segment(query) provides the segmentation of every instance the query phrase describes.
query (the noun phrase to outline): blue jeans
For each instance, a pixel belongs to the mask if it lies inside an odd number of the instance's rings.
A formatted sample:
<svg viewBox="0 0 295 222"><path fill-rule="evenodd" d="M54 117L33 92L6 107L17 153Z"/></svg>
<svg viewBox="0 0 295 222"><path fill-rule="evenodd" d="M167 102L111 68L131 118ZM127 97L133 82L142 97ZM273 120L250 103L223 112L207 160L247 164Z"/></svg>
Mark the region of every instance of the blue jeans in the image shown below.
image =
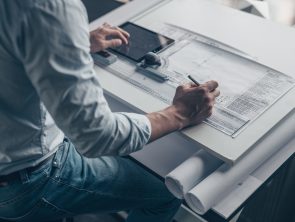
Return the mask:
<svg viewBox="0 0 295 222"><path fill-rule="evenodd" d="M64 217L87 213L97 213L116 212L122 210L126 210L130 211L127 222L167 222L171 220L181 204L180 200L176 199L171 195L162 182L128 159L120 157L102 157L90 159L80 155L69 141L65 140L60 146L57 152L52 156L50 160L43 164L32 172L24 170L20 172L20 178L12 181L6 185L0 187L0 219L15 221L23 221L36 222L56 219Z"/></svg>

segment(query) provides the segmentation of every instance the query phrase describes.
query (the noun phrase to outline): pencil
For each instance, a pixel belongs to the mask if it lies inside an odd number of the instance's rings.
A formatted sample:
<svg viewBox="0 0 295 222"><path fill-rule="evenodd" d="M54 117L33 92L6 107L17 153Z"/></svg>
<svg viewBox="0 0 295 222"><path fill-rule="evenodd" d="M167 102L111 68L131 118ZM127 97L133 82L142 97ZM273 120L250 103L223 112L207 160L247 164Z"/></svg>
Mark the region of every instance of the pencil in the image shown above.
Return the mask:
<svg viewBox="0 0 295 222"><path fill-rule="evenodd" d="M198 86L200 86L200 83L194 79L191 75L186 76L195 84Z"/></svg>

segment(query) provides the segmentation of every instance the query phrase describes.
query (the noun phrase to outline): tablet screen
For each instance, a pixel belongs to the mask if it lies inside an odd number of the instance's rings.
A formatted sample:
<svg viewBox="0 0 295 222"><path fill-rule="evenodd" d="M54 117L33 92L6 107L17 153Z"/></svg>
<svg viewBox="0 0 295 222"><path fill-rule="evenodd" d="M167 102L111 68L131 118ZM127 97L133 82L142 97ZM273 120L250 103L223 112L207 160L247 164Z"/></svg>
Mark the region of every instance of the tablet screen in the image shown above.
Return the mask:
<svg viewBox="0 0 295 222"><path fill-rule="evenodd" d="M118 52L117 53L139 63L148 52L152 52L156 53L174 43L174 40L149 30L142 27L129 22L127 22L120 26L123 29L127 31L130 35L129 44L127 45L123 45L119 47L115 48L112 48L113 51Z"/></svg>

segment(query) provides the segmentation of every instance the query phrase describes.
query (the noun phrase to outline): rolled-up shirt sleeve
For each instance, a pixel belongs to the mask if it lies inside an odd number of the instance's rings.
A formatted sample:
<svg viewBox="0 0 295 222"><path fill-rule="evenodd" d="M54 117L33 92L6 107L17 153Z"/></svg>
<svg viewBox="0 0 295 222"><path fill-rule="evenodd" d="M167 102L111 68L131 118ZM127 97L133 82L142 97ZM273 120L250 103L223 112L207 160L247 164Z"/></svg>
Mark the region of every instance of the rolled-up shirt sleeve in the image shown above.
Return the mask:
<svg viewBox="0 0 295 222"><path fill-rule="evenodd" d="M99 83L98 78L93 68L93 61L89 53L90 49L88 23L86 12L80 0L52 0L50 1L38 1L30 8L22 20L20 28L19 35L16 40L18 47L15 49L21 60L28 77L39 96L58 126L75 145L77 150L82 154L88 157L96 157L102 155L126 155L142 148L148 142L151 132L151 127L148 119L145 115L126 113L112 113L104 97L102 88Z"/></svg>

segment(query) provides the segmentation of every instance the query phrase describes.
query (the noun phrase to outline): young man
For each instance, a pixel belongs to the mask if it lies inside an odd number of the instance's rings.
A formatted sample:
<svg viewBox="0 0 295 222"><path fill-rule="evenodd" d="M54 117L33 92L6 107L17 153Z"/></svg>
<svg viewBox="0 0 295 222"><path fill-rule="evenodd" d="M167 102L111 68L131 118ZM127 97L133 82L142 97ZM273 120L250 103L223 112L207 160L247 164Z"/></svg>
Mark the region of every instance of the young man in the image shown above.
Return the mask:
<svg viewBox="0 0 295 222"><path fill-rule="evenodd" d="M178 87L172 105L161 111L144 115L128 113L112 113L105 100L101 86L93 68L93 63L90 53L121 44L127 44L129 35L125 31L105 25L89 35L86 12L80 0L0 0L0 136L1 140L0 151L0 219L15 221L39 221L59 218L70 215L95 212L110 212L130 209L129 222L167 222L172 219L180 205L180 200L175 199L160 181L126 158L119 157L141 149L145 144L173 131L197 124L211 115L214 102L219 93L216 82L211 81L199 86L190 84ZM106 36L112 36L113 40L107 40Z"/></svg>

